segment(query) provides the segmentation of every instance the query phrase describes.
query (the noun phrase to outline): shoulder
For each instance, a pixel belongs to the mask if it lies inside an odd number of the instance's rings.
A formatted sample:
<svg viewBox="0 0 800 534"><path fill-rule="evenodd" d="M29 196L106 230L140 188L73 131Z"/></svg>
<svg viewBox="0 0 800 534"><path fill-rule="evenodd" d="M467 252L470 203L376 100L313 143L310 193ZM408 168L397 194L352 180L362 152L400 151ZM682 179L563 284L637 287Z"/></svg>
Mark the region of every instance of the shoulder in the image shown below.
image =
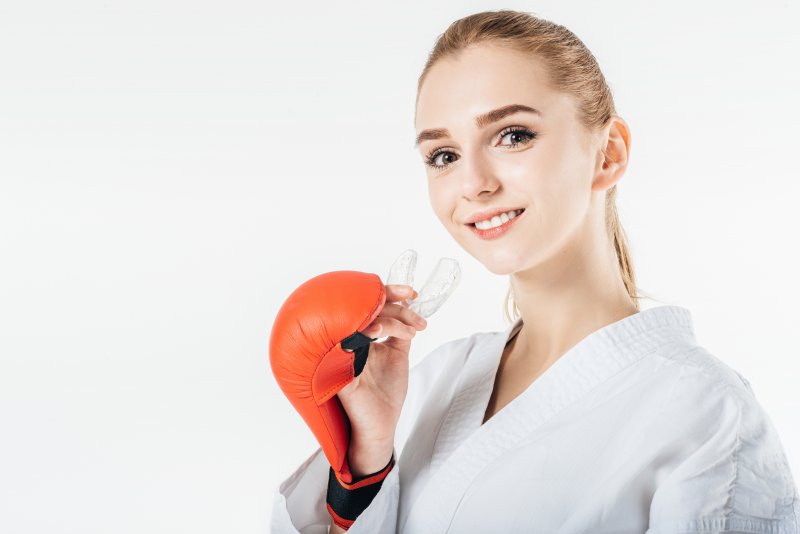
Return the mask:
<svg viewBox="0 0 800 534"><path fill-rule="evenodd" d="M692 422L698 422L710 431L720 431L726 424L729 428L728 440L761 439L760 445L768 445L776 449L780 448L780 442L766 442L762 439L775 437L770 418L758 400L752 386L745 376L701 346L694 344L677 344L667 351L662 351L654 356L662 362L657 369L662 381L668 388L669 393L665 398L664 410L678 417L682 426L686 426ZM746 453L746 448L738 450L740 454Z"/></svg>
<svg viewBox="0 0 800 534"><path fill-rule="evenodd" d="M762 527L790 524L796 528L796 514L800 513L800 501L780 438L769 416L758 401L748 380L733 368L700 346L686 345L657 355L662 361L662 371L669 376L670 393L658 418L663 425L658 428L671 461L663 463L657 474L657 481L651 509L651 525L686 524L694 520L699 531L700 526L723 520L729 525L757 524Z"/></svg>
<svg viewBox="0 0 800 534"><path fill-rule="evenodd" d="M782 447L768 414L758 400L749 381L739 372L701 346L687 344L669 352L656 355L664 361L658 371L665 379L670 394L664 398L663 412L673 417L677 428L689 430L696 427L704 430L696 435L689 433L680 437L689 441L710 439L714 436L731 448L730 461L749 461L752 456L765 453L775 461L782 452Z"/></svg>
<svg viewBox="0 0 800 534"><path fill-rule="evenodd" d="M655 357L661 359L666 370L679 373L693 382L706 388L717 389L731 388L752 393L752 389L748 380L735 369L699 345L682 339L670 344L665 344L655 353Z"/></svg>

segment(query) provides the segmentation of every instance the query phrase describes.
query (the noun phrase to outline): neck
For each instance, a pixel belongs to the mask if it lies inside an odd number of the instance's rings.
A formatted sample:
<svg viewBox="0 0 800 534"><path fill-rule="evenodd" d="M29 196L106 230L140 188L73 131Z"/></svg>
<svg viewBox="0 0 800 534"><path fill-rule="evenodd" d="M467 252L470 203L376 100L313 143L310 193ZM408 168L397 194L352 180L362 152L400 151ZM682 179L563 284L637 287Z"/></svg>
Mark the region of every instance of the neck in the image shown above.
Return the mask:
<svg viewBox="0 0 800 534"><path fill-rule="evenodd" d="M553 362L590 333L637 312L637 308L627 292L619 270L617 256L604 228L592 234L593 225L582 225L578 234L552 256L550 260L531 269L511 274L511 280L516 304L524 323L514 343L514 351L520 358L537 360L544 366Z"/></svg>

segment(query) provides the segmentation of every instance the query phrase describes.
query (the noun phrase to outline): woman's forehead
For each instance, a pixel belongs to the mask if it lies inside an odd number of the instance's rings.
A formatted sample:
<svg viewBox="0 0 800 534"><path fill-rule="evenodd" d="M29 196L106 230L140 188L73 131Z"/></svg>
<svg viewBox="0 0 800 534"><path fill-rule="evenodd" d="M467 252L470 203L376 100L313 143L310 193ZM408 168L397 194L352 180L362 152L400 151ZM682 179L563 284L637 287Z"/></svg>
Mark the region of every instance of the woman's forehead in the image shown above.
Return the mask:
<svg viewBox="0 0 800 534"><path fill-rule="evenodd" d="M544 118L550 110L553 115L562 98L549 87L544 68L535 57L495 47L480 49L468 50L454 58L445 58L436 63L428 72L421 86L416 108L415 123L417 130L446 127L446 123L472 121L474 117L502 106L518 103L540 110L540 118Z"/></svg>

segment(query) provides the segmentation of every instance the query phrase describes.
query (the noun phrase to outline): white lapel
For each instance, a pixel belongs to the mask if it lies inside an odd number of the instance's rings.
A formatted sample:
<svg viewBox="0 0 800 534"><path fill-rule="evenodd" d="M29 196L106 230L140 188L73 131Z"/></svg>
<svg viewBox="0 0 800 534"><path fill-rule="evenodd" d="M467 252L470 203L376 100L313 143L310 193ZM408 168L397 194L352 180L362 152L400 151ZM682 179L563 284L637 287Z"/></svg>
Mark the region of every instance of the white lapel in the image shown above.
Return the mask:
<svg viewBox="0 0 800 534"><path fill-rule="evenodd" d="M485 345L471 354L463 370L453 399L435 443L428 482L411 504L407 517L401 517L400 533L446 532L464 494L474 477L493 460L510 449L522 439L596 386L678 336L694 341L690 312L685 307L664 305L641 311L591 333L571 348L555 362L524 391L490 418L485 424L481 424L493 389L494 379L506 342L521 326L521 318L517 320L503 332L494 332Z"/></svg>
<svg viewBox="0 0 800 534"><path fill-rule="evenodd" d="M492 392L495 377L505 346L513 335L522 327L522 319L519 318L503 332L494 333L487 339L487 343L474 353L467 362L456 389L457 393L451 404L436 441L431 462L431 470L435 471L470 434L480 427Z"/></svg>

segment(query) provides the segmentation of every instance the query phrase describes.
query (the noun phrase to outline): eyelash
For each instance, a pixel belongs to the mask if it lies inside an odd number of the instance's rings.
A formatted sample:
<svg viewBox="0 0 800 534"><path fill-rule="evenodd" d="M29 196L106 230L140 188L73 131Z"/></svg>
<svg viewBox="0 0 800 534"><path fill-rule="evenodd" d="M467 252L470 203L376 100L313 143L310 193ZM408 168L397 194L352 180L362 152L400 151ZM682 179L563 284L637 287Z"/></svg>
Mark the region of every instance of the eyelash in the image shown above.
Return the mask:
<svg viewBox="0 0 800 534"><path fill-rule="evenodd" d="M502 138L513 133L521 133L526 134L529 138L528 140L516 143L512 143L512 147L522 144L526 144L537 138L537 133L523 127L509 127L500 132L500 137ZM434 164L435 158L439 155L445 153L452 153L451 151L439 148L437 148L431 152L425 157L424 161L427 166L438 170L446 167L449 165L438 165Z"/></svg>

